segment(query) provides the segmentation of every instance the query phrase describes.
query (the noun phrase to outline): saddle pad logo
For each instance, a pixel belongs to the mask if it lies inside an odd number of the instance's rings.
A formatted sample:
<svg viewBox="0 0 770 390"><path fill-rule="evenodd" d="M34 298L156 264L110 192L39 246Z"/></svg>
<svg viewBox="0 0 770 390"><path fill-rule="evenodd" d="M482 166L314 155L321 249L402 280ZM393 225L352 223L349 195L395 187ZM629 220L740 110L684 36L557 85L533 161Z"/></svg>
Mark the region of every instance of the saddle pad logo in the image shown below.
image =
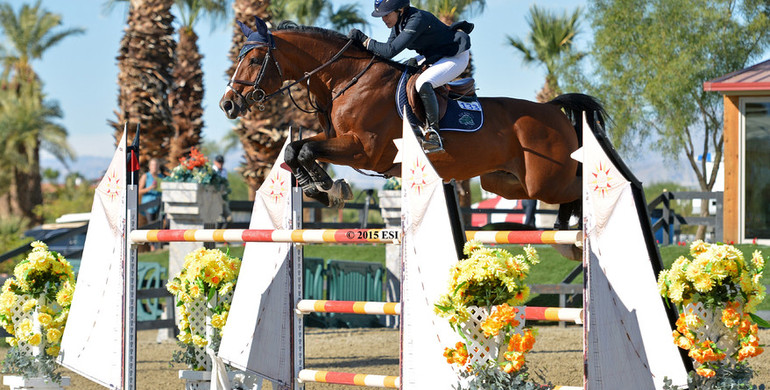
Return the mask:
<svg viewBox="0 0 770 390"><path fill-rule="evenodd" d="M458 101L457 103L461 109L465 110L478 111L482 111L481 105L478 101L470 102L466 102Z"/></svg>
<svg viewBox="0 0 770 390"><path fill-rule="evenodd" d="M466 113L462 113L457 121L461 124L469 127L475 125L475 122L473 118L470 114Z"/></svg>

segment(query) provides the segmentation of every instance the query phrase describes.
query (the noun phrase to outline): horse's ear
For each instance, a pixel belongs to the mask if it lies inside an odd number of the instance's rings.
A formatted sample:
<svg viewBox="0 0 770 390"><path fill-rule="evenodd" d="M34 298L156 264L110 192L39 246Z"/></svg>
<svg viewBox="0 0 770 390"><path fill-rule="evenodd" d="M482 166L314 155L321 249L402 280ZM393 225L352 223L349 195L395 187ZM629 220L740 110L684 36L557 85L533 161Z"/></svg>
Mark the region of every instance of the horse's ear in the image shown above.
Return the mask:
<svg viewBox="0 0 770 390"><path fill-rule="evenodd" d="M256 32L262 36L267 37L269 32L268 33L268 28L266 22L260 18L256 16L255 15Z"/></svg>
<svg viewBox="0 0 770 390"><path fill-rule="evenodd" d="M253 31L246 25L245 24L241 22L236 20L237 25L239 26L243 34L248 37Z"/></svg>

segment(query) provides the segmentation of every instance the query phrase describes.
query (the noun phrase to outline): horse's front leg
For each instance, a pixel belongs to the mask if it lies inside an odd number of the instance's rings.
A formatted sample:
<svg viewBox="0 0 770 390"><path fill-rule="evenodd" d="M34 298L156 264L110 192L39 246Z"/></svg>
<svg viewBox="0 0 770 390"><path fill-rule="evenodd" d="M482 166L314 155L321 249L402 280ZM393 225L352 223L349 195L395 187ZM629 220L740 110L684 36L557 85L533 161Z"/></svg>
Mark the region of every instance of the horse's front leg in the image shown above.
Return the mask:
<svg viewBox="0 0 770 390"><path fill-rule="evenodd" d="M343 135L328 140L316 141L309 140L302 145L297 156L300 166L304 168L320 190L329 193L330 201L337 203L352 199L352 191L349 185L343 180L333 181L326 171L318 164L317 160L327 161L336 164L355 167L360 166L366 159L363 146L356 137L349 135Z"/></svg>
<svg viewBox="0 0 770 390"><path fill-rule="evenodd" d="M302 167L298 158L299 153L302 147L309 139L305 139L289 143L284 154L284 160L291 170L295 177L299 186L302 188L304 194L313 199L314 199L327 206L332 206L328 194L325 192L319 191L315 183L306 170Z"/></svg>

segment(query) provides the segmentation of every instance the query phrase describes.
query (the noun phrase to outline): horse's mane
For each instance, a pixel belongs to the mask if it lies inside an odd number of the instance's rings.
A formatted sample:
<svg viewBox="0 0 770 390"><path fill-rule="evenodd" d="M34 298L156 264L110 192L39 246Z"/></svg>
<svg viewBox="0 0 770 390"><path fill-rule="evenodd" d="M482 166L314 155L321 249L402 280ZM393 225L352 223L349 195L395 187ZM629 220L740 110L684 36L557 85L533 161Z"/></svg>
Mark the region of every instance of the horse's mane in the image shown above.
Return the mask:
<svg viewBox="0 0 770 390"><path fill-rule="evenodd" d="M292 21L284 20L274 29L277 31L288 30L315 35L326 41L333 40L338 43L341 47L348 41L348 37L336 31L320 27L300 25ZM403 69L404 65L398 62L381 57L377 57L379 61L389 64L400 69ZM350 47L362 53L368 53L361 44L355 43Z"/></svg>

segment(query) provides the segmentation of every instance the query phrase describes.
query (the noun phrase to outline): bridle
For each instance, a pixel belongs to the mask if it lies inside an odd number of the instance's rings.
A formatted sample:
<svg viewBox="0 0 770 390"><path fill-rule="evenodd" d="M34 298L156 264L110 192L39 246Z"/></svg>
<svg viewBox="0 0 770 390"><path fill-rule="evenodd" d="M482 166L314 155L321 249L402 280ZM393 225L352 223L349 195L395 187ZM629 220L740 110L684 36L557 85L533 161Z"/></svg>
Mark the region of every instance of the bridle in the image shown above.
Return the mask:
<svg viewBox="0 0 770 390"><path fill-rule="evenodd" d="M291 96L290 88L307 80L309 85L309 79L316 73L338 60L342 55L352 44L353 40L349 39L347 43L328 61L313 70L309 72L305 72L304 76L283 87L272 93L268 94L259 86L263 78L268 64L271 59L279 73L280 80L284 80L281 67L276 58L272 52L273 49L277 50L276 45L257 41L247 41L243 45L255 45L241 54L241 62L248 51L252 50L258 46L267 46L267 54L266 54L259 72L254 82L232 78L226 85L243 103L248 112L253 104L257 104L257 108L261 111L265 111L265 102L277 95L289 90L289 95ZM354 77L343 89L336 93L332 100L338 97L346 90L356 83L360 77L364 73L369 69L374 61L375 57L374 55L371 60L364 70ZM248 92L245 96L233 88L233 84L239 84L253 87L252 90ZM291 97L292 102L301 110L305 112L309 112L298 106L293 97ZM241 63L240 61L236 70L240 67ZM316 106L316 111L320 111Z"/></svg>

